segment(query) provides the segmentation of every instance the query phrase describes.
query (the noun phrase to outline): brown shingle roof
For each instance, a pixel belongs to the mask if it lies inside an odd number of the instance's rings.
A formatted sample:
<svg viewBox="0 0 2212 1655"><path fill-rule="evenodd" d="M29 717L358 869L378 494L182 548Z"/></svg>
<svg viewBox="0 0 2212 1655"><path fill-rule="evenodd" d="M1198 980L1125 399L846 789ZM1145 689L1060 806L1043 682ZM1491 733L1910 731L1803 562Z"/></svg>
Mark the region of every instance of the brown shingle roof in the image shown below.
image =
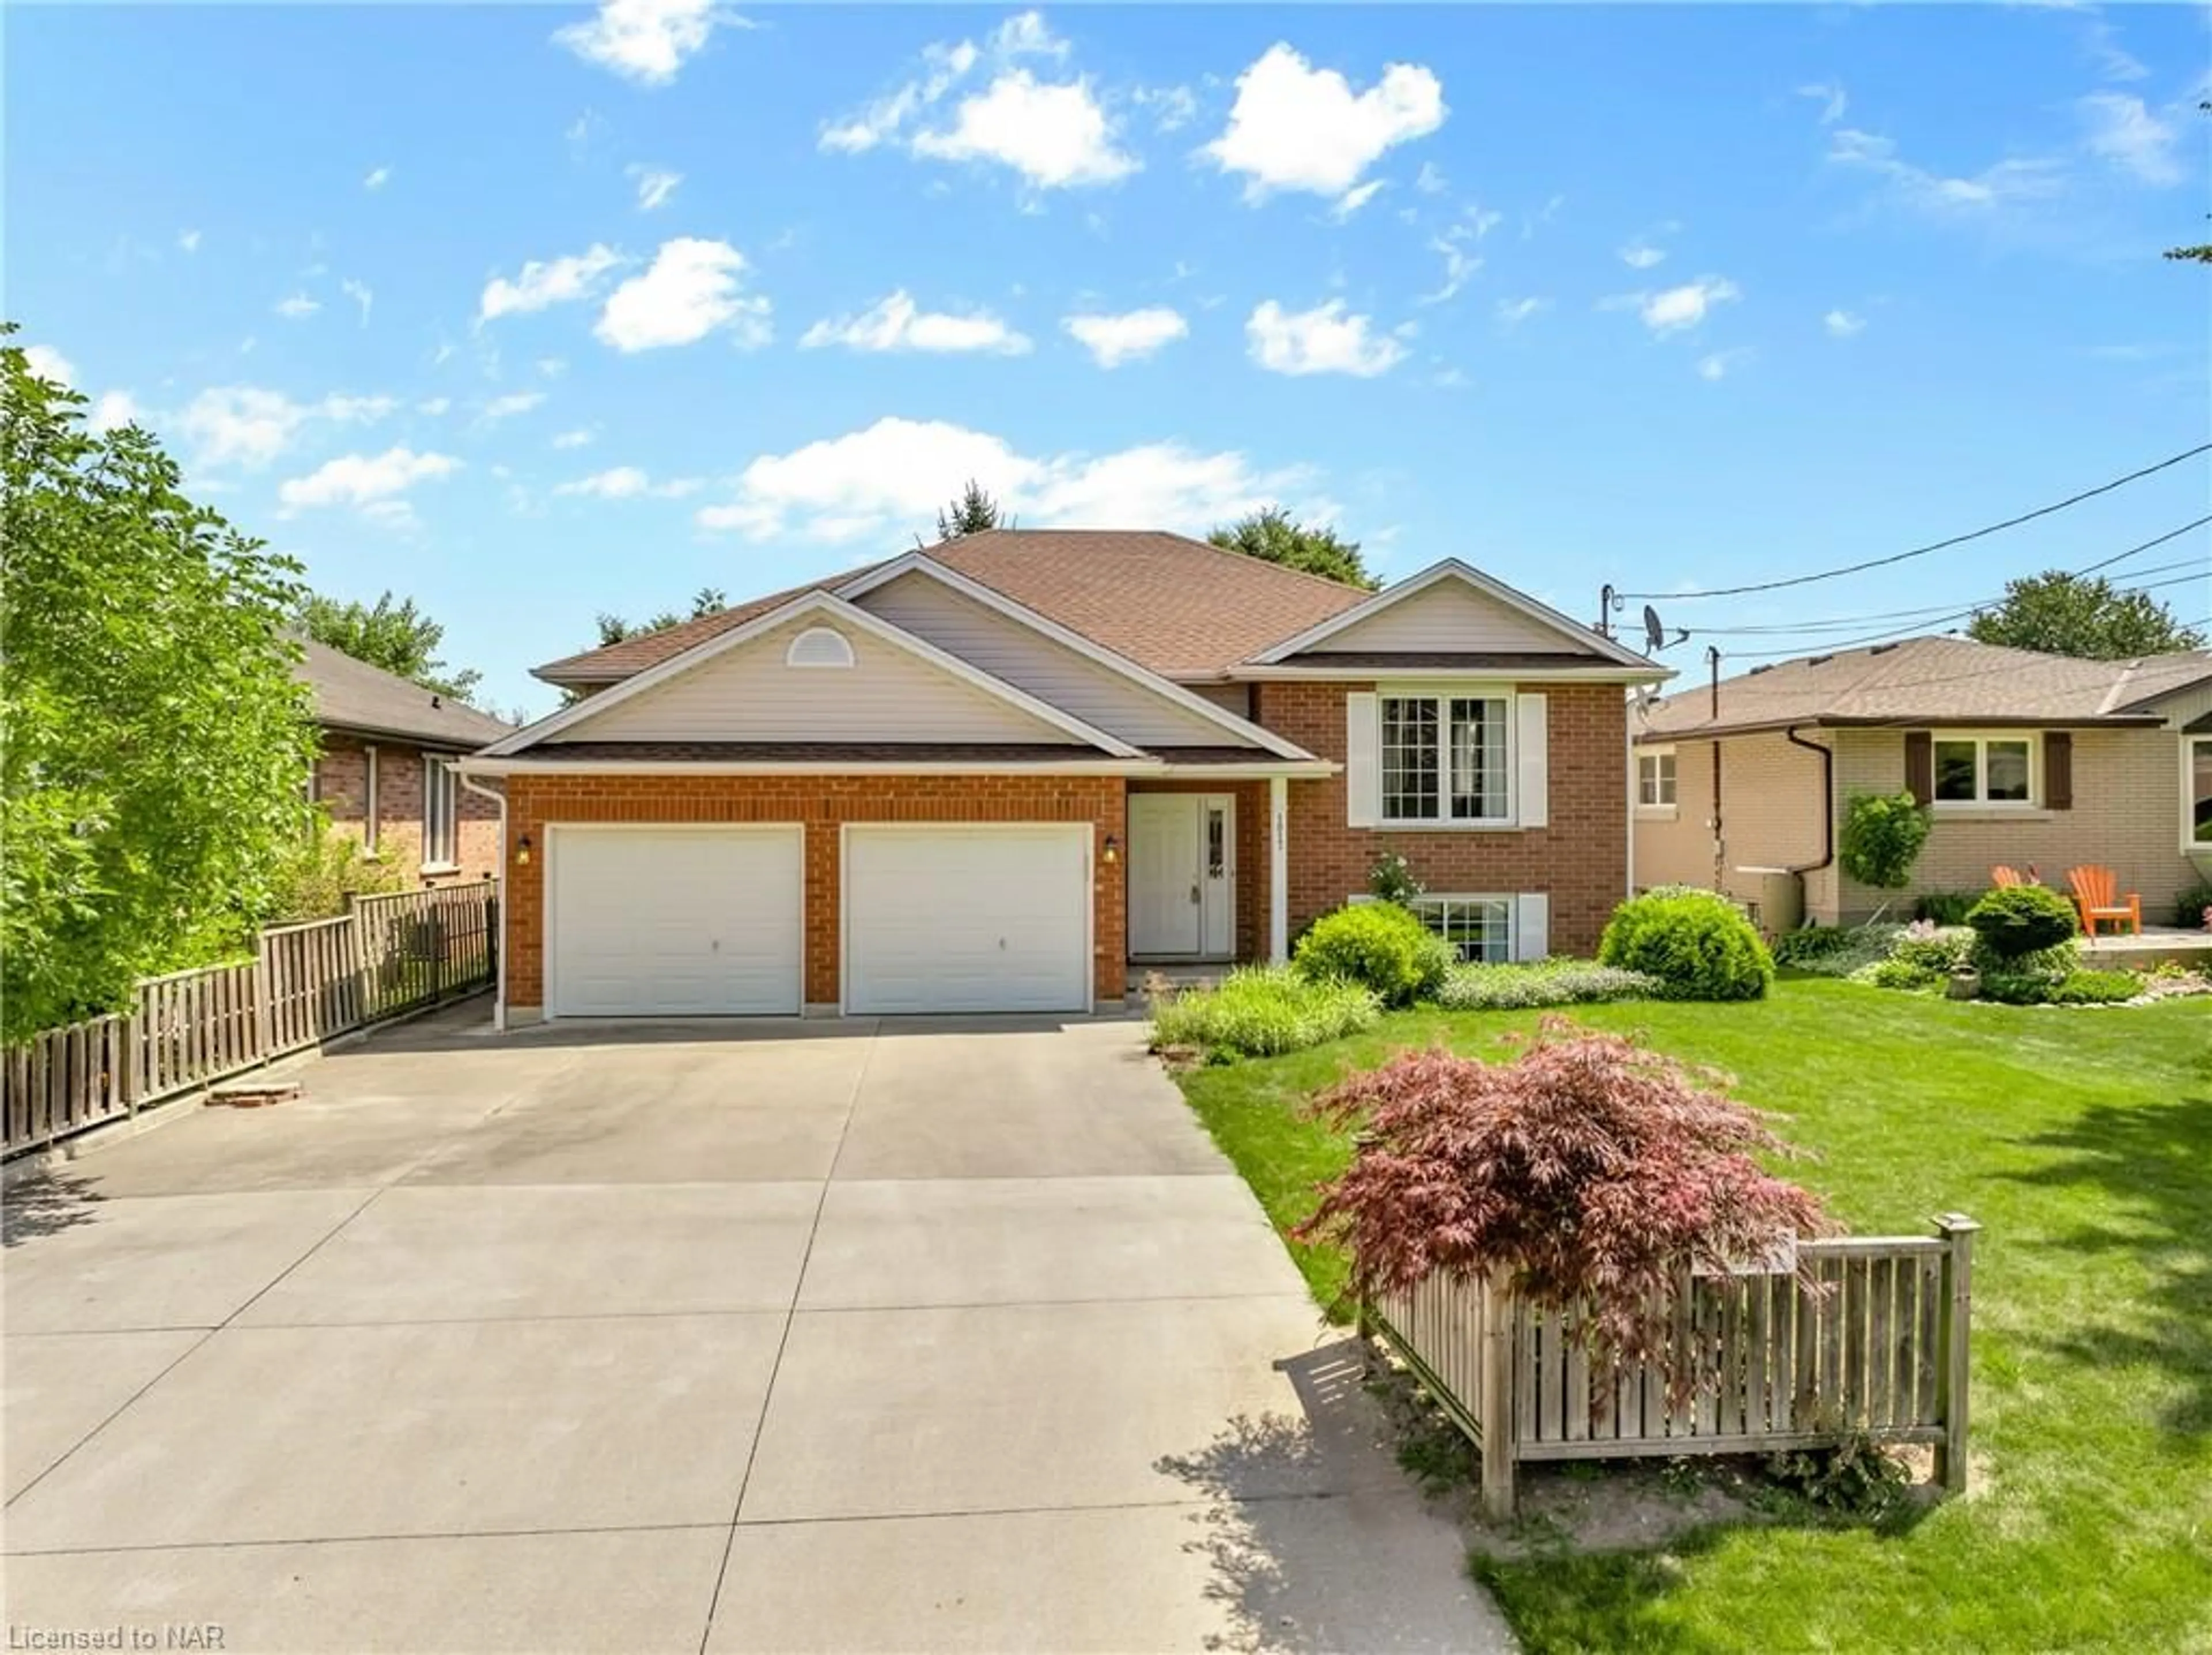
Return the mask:
<svg viewBox="0 0 2212 1655"><path fill-rule="evenodd" d="M1370 595L1366 592L1171 533L1148 531L988 530L926 548L929 557L1142 666L1169 676L1212 674L1354 606ZM866 573L870 566L848 569L662 631L538 667L537 675L556 682L605 682L634 674L813 589L836 587Z"/></svg>
<svg viewBox="0 0 2212 1655"><path fill-rule="evenodd" d="M311 640L301 640L303 656L294 674L313 691L317 721L325 727L366 734L404 737L432 746L472 751L511 733L515 726Z"/></svg>
<svg viewBox="0 0 2212 1655"><path fill-rule="evenodd" d="M2125 721L2145 703L2212 675L2212 652L2130 661L2098 661L1989 645L1946 636L1795 660L1723 680L1716 716L1709 687L1686 685L1650 706L1641 733L1647 739L1814 724L1960 725L1978 722L2062 724Z"/></svg>

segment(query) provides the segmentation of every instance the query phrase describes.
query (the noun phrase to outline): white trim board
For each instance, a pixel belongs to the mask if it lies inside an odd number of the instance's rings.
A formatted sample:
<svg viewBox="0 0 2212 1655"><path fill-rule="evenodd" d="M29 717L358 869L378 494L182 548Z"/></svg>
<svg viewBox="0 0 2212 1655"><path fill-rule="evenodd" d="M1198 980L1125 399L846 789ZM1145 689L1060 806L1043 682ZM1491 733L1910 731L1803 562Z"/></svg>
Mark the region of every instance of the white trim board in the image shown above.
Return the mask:
<svg viewBox="0 0 2212 1655"><path fill-rule="evenodd" d="M827 591L817 589L802 594L789 603L700 642L609 689L574 703L481 750L479 758L508 757L534 746L551 736L583 726L603 713L808 613L822 613L866 632L1107 754L1123 758L1140 757L1138 748L1054 707Z"/></svg>
<svg viewBox="0 0 2212 1655"><path fill-rule="evenodd" d="M1667 676L1667 671L1619 643L1455 559L1447 558L1251 658L1252 666L1281 665L1289 657L1311 649L1320 642L1371 618L1447 578L1462 581L1479 593L1557 633L1581 651L1621 666L1649 669L1654 678Z"/></svg>
<svg viewBox="0 0 2212 1655"><path fill-rule="evenodd" d="M923 575L1206 720L1223 730L1279 757L1310 762L1316 756L1278 734L1234 713L939 563L918 550L878 566L835 590L837 596L849 602L910 572Z"/></svg>

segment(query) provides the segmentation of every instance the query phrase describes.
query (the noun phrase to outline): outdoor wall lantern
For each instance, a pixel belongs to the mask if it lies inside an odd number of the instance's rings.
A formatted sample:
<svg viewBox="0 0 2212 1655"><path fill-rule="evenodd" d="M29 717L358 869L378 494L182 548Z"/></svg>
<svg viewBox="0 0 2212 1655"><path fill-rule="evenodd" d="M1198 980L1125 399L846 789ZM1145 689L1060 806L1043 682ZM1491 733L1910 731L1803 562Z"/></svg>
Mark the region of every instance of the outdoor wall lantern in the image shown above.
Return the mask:
<svg viewBox="0 0 2212 1655"><path fill-rule="evenodd" d="M519 865L527 866L532 861L532 843L530 836L526 833L520 837L518 843L516 859Z"/></svg>
<svg viewBox="0 0 2212 1655"><path fill-rule="evenodd" d="M1119 845L1116 837L1109 833L1105 838L1103 852L1103 860L1107 866L1113 866L1118 862Z"/></svg>

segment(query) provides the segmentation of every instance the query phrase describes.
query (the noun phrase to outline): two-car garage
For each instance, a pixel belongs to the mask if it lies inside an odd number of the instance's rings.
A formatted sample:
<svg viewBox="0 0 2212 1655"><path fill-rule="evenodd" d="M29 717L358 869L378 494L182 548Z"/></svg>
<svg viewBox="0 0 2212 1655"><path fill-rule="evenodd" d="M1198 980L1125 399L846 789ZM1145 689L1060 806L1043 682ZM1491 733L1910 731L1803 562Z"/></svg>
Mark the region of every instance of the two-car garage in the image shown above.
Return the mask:
<svg viewBox="0 0 2212 1655"><path fill-rule="evenodd" d="M544 1010L552 1017L793 1015L827 1001L849 1013L1085 1012L1091 1006L1092 831L1088 822L550 824L546 829ZM810 925L810 908L833 907L835 923ZM836 959L808 959L810 937L817 952L834 946Z"/></svg>

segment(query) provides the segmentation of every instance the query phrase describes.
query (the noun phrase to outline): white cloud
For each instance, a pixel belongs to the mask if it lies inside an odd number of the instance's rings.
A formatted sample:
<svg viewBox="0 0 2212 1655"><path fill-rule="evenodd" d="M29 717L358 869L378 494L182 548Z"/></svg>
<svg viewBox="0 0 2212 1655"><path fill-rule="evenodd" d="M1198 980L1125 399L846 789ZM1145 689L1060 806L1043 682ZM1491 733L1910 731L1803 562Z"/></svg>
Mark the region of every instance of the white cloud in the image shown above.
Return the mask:
<svg viewBox="0 0 2212 1655"><path fill-rule="evenodd" d="M964 315L920 311L908 292L901 289L858 315L823 319L809 328L799 342L803 349L836 345L863 352L892 352L1024 354L1031 349L1031 341L990 312L978 311Z"/></svg>
<svg viewBox="0 0 2212 1655"><path fill-rule="evenodd" d="M1244 175L1246 199L1255 202L1277 191L1297 190L1336 198L1349 191L1389 148L1437 131L1448 113L1437 76L1422 65L1391 64L1377 83L1356 95L1344 76L1333 70L1316 70L1291 46L1278 42L1237 77L1236 99L1225 131L1200 151L1225 171Z"/></svg>
<svg viewBox="0 0 2212 1655"><path fill-rule="evenodd" d="M1508 326L1516 326L1550 307L1551 300L1540 296L1528 296L1513 300L1500 300L1494 309L1498 322Z"/></svg>
<svg viewBox="0 0 2212 1655"><path fill-rule="evenodd" d="M549 380L558 379L567 373L568 364L564 358L549 356L538 359L535 365L540 375Z"/></svg>
<svg viewBox="0 0 2212 1655"><path fill-rule="evenodd" d="M1445 174L1431 161L1424 161L1414 179L1414 188L1420 193L1431 195L1442 193L1449 187Z"/></svg>
<svg viewBox="0 0 2212 1655"><path fill-rule="evenodd" d="M441 396L423 400L416 405L416 411L428 417L440 417L448 412L452 405L450 398Z"/></svg>
<svg viewBox="0 0 2212 1655"><path fill-rule="evenodd" d="M370 171L363 179L362 188L373 192L382 189L388 182L392 175L392 169L389 166L380 165Z"/></svg>
<svg viewBox="0 0 2212 1655"><path fill-rule="evenodd" d="M75 386L76 371L72 362L56 349L44 344L33 344L26 348L27 366L31 376L66 386Z"/></svg>
<svg viewBox="0 0 2212 1655"><path fill-rule="evenodd" d="M886 417L861 430L752 460L741 473L732 501L701 508L695 520L706 529L735 531L757 541L789 534L825 543L905 535L932 520L951 478L975 478L1027 525L1155 525L1196 531L1275 502L1311 481L1304 467L1258 472L1242 453L1201 453L1171 442L1145 445L1105 454L1024 455L999 436L951 423Z"/></svg>
<svg viewBox="0 0 2212 1655"><path fill-rule="evenodd" d="M277 391L247 386L212 387L196 395L178 417L178 427L192 447L195 470L230 465L259 469L283 453L310 420L320 419L337 423L370 423L386 417L398 407L396 399L384 395L331 395L313 405L302 405Z"/></svg>
<svg viewBox="0 0 2212 1655"><path fill-rule="evenodd" d="M140 421L143 411L128 391L111 391L96 398L88 417L88 426L94 432L106 432Z"/></svg>
<svg viewBox="0 0 2212 1655"><path fill-rule="evenodd" d="M1471 233L1479 240L1482 231L1470 231L1467 226L1455 226L1440 236L1431 239L1428 249L1441 255L1446 263L1443 283L1437 291L1421 296L1419 303L1438 304L1453 299L1483 264L1482 257L1468 253L1463 245Z"/></svg>
<svg viewBox="0 0 2212 1655"><path fill-rule="evenodd" d="M295 509L349 504L363 507L394 500L420 482L443 478L460 468L460 461L437 453L416 453L404 447L394 447L379 456L349 455L332 459L306 477L289 479L280 485L277 496L286 508ZM380 514L389 519L398 514L388 511Z"/></svg>
<svg viewBox="0 0 2212 1655"><path fill-rule="evenodd" d="M1696 371L1699 377L1710 382L1722 380L1735 368L1743 365L1752 359L1753 353L1748 347L1737 347L1710 354L1700 358L1696 364Z"/></svg>
<svg viewBox="0 0 2212 1655"><path fill-rule="evenodd" d="M1339 222L1347 220L1387 186L1387 180L1376 179L1359 186L1347 192L1338 199L1331 212L1331 216Z"/></svg>
<svg viewBox="0 0 2212 1655"><path fill-rule="evenodd" d="M1038 12L1029 11L1010 17L980 44L973 40L933 44L922 49L922 74L867 105L857 113L823 127L819 147L834 152L857 154L896 140L911 120L933 107L983 64L1003 69L1027 58L1066 58L1068 45L1052 34Z"/></svg>
<svg viewBox="0 0 2212 1655"><path fill-rule="evenodd" d="M710 0L605 0L590 21L565 26L553 34L554 42L623 78L648 86L664 85L672 81L685 61L703 48L717 25L749 27L745 21Z"/></svg>
<svg viewBox="0 0 2212 1655"><path fill-rule="evenodd" d="M1197 116L1199 100L1188 87L1176 86L1157 88L1138 88L1130 93L1130 100L1135 106L1157 110L1154 119L1155 131L1164 134L1180 130Z"/></svg>
<svg viewBox="0 0 2212 1655"><path fill-rule="evenodd" d="M628 174L636 181L637 205L640 210L652 210L664 205L672 198L683 178L682 174L672 170L638 164L628 167Z"/></svg>
<svg viewBox="0 0 2212 1655"><path fill-rule="evenodd" d="M561 496L583 496L611 500L640 497L678 498L696 491L702 485L701 478L689 478L669 479L655 484L646 472L638 467L624 465L613 468L555 486L554 494Z"/></svg>
<svg viewBox="0 0 2212 1655"><path fill-rule="evenodd" d="M196 253L201 244L203 235L198 228L191 228L179 233L177 238L177 245L180 250L187 254Z"/></svg>
<svg viewBox="0 0 2212 1655"><path fill-rule="evenodd" d="M354 301L360 307L360 323L365 328L368 325L374 301L374 292L364 283L351 277L341 281L341 290L343 295Z"/></svg>
<svg viewBox="0 0 2212 1655"><path fill-rule="evenodd" d="M1623 263L1633 269L1643 270L1653 267L1664 260L1667 255L1664 251L1654 246L1640 238L1620 249L1619 256Z"/></svg>
<svg viewBox="0 0 2212 1655"><path fill-rule="evenodd" d="M1979 210L2055 194L2062 185L2062 172L2056 162L2046 159L2014 158L1997 162L1971 177L1942 175L1903 160L1890 137L1844 127L1832 133L1826 158L1832 163L1867 171L1884 179L1906 204L1933 211Z"/></svg>
<svg viewBox="0 0 2212 1655"><path fill-rule="evenodd" d="M1395 338L1373 332L1370 317L1348 313L1345 301L1331 301L1303 313L1288 313L1272 299L1258 305L1246 322L1250 359L1267 370L1294 376L1333 372L1370 378L1386 372L1404 358L1407 348Z"/></svg>
<svg viewBox="0 0 2212 1655"><path fill-rule="evenodd" d="M544 404L547 397L541 390L507 393L493 399L483 404L479 418L487 423L495 422L531 411Z"/></svg>
<svg viewBox="0 0 2212 1655"><path fill-rule="evenodd" d="M1040 83L1026 68L1016 68L999 76L984 92L961 100L950 130L917 132L911 145L915 155L951 161L989 161L1006 165L1040 189L1110 184L1139 169L1139 161L1115 146L1114 127L1084 77L1067 83Z"/></svg>
<svg viewBox="0 0 2212 1655"><path fill-rule="evenodd" d="M295 293L282 300L274 307L275 313L287 319L301 319L318 313L321 307L319 302L304 293Z"/></svg>
<svg viewBox="0 0 2212 1655"><path fill-rule="evenodd" d="M1176 310L1164 307L1151 307L1116 314L1088 313L1068 316L1062 323L1066 332L1091 352L1098 367L1109 369L1152 355L1174 340L1187 337L1189 331L1186 319Z"/></svg>
<svg viewBox="0 0 2212 1655"><path fill-rule="evenodd" d="M1681 285L1656 292L1618 295L1602 301L1602 308L1634 308L1647 328L1656 334L1663 335L1699 325L1714 306L1739 300L1741 291L1733 281L1708 275Z"/></svg>
<svg viewBox="0 0 2212 1655"><path fill-rule="evenodd" d="M574 301L590 295L607 274L625 262L623 255L603 244L595 244L585 253L526 263L515 278L495 277L485 287L480 299L478 319L481 323L512 313L536 312L557 303Z"/></svg>
<svg viewBox="0 0 2212 1655"><path fill-rule="evenodd" d="M2078 106L2088 130L2084 144L2092 155L2149 186L2162 187L2179 182L2184 173L2175 152L2180 137L2178 127L2151 112L2140 97L2102 91L2082 98Z"/></svg>
<svg viewBox="0 0 2212 1655"><path fill-rule="evenodd" d="M621 283L610 296L593 332L602 342L624 352L694 343L718 328L726 328L739 348L756 349L772 338L769 301L740 292L746 262L741 253L724 241L681 237L664 243L647 271Z"/></svg>
<svg viewBox="0 0 2212 1655"><path fill-rule="evenodd" d="M561 450L569 450L588 446L595 440L596 433L591 429L580 428L558 434L551 441L551 447Z"/></svg>
<svg viewBox="0 0 2212 1655"><path fill-rule="evenodd" d="M1796 89L1798 96L1815 100L1822 105L1818 119L1822 125L1832 125L1844 117L1849 107L1848 95L1840 82L1830 82L1803 84Z"/></svg>
<svg viewBox="0 0 2212 1655"><path fill-rule="evenodd" d="M1823 319L1824 327L1830 336L1839 338L1849 338L1863 331L1867 324L1863 316L1837 307L1826 313Z"/></svg>

